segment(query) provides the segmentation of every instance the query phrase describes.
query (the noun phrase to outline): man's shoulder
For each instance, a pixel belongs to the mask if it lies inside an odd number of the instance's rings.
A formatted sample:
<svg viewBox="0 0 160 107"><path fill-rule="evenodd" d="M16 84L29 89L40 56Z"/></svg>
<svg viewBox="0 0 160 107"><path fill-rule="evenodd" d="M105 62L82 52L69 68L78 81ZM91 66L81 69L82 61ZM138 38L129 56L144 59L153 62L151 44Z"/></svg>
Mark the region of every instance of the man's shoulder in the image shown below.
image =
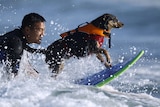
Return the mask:
<svg viewBox="0 0 160 107"><path fill-rule="evenodd" d="M2 35L4 36L8 36L6 37L12 36L12 37L17 35L21 35L22 34L20 29L15 29L11 31L6 33L7 34Z"/></svg>
<svg viewBox="0 0 160 107"><path fill-rule="evenodd" d="M0 37L0 42L2 43L15 42L15 40L19 41L20 40L21 42L22 38L21 40L22 34L20 29L15 29L15 30L8 32Z"/></svg>

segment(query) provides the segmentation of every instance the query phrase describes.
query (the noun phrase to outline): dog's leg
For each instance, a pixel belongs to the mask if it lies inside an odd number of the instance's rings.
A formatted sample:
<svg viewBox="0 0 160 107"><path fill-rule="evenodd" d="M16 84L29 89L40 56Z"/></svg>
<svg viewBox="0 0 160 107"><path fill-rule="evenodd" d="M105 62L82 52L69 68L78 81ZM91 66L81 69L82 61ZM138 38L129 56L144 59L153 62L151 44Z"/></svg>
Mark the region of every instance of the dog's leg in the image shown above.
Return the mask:
<svg viewBox="0 0 160 107"><path fill-rule="evenodd" d="M61 74L62 69L63 71L64 65L61 61L60 63L59 63L55 65L54 64L54 68L53 66L51 67L52 71L52 73L51 77L55 78L56 80L56 76L57 77L60 72Z"/></svg>
<svg viewBox="0 0 160 107"><path fill-rule="evenodd" d="M106 50L102 48L100 48L100 52L105 55L107 62L110 63L111 62L111 58L107 50Z"/></svg>
<svg viewBox="0 0 160 107"><path fill-rule="evenodd" d="M97 57L106 67L111 67L110 63L108 63L108 62L104 60L103 56L99 53L98 52Z"/></svg>
<svg viewBox="0 0 160 107"><path fill-rule="evenodd" d="M97 58L103 63L105 63L103 64L107 67L111 67L111 63L110 65L111 60L110 56L107 50L103 49L104 48L99 48L99 53L97 53ZM106 62L104 59L102 55L103 54L104 54L106 58Z"/></svg>
<svg viewBox="0 0 160 107"><path fill-rule="evenodd" d="M100 45L97 41L96 43L96 47L95 50L97 50L93 52L97 55L97 58L103 63L105 63L103 64L107 67L111 67L110 60L111 59L109 54L108 51L100 47ZM106 62L104 59L102 55L102 54L105 55L106 59Z"/></svg>

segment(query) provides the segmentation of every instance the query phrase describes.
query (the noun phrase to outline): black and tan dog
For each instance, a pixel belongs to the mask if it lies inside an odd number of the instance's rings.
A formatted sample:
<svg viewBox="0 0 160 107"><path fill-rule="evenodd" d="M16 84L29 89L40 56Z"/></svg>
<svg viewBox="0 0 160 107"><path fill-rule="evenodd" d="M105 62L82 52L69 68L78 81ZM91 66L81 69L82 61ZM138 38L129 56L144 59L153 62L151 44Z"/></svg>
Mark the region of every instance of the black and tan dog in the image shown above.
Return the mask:
<svg viewBox="0 0 160 107"><path fill-rule="evenodd" d="M110 14L105 14L97 18L89 23L85 23L87 24L82 26L77 26L79 27L75 29L61 34L62 39L60 39L54 42L50 45L48 46L46 50L40 50L32 49L29 47L27 47L27 50L31 52L35 52L42 53L46 55L46 59L45 60L49 67L52 71L53 73L58 74L63 68L63 60L71 57L74 56L78 58L87 56L91 54L96 54L98 59L107 67L109 67L111 66L110 61L110 56L106 49L101 48L102 45L105 37L109 39L109 49L111 46L111 29L114 28L119 28L123 26L123 23L118 20L114 15ZM104 54L105 58L103 58L103 56Z"/></svg>
<svg viewBox="0 0 160 107"><path fill-rule="evenodd" d="M47 50L44 52L46 56L46 63L49 64L49 68L52 69L53 73L55 73L57 74L62 70L63 66L63 60L66 59L71 58L69 57L75 56L78 58L87 56L91 54L96 54L98 59L107 67L109 67L111 66L110 61L110 56L106 50L102 48L101 47L105 37L109 38L109 46L110 48L111 29L114 28L119 28L123 26L123 23L118 20L114 15L110 14L105 14L101 16L83 26L80 27L80 26L76 29L69 31L65 33L61 34L62 39L57 40L47 47ZM101 56L103 55L106 57L105 59Z"/></svg>

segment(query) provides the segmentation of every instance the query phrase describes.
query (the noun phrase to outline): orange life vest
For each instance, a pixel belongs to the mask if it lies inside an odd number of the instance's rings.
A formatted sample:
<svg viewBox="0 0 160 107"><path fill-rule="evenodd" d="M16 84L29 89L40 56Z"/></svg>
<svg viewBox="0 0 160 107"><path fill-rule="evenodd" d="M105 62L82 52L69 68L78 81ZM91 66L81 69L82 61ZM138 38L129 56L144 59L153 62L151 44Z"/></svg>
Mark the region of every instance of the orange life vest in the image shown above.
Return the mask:
<svg viewBox="0 0 160 107"><path fill-rule="evenodd" d="M90 35L90 39L96 40L99 44L101 47L104 41L105 33L104 35L104 30L97 27L90 23L85 24L87 25L82 26L78 26L78 28L76 29L71 30L67 32L61 34L59 35L63 38L67 36L71 33L73 33L77 31L84 32Z"/></svg>
<svg viewBox="0 0 160 107"><path fill-rule="evenodd" d="M81 32L83 32L94 35L105 36L103 33L103 29L101 29L97 27L96 28L93 24L89 23L88 24L81 27L78 27L77 30ZM63 38L68 35L68 32L64 32L66 33L62 33L60 36ZM74 32L72 33L76 32L76 29L68 31L71 33Z"/></svg>

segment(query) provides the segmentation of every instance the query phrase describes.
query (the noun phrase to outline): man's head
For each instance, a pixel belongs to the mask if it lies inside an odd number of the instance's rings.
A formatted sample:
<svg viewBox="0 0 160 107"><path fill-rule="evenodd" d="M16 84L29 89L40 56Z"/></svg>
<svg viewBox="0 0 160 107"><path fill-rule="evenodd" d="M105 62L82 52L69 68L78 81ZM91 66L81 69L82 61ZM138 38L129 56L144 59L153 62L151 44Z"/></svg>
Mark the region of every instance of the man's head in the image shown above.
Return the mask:
<svg viewBox="0 0 160 107"><path fill-rule="evenodd" d="M36 13L30 13L26 15L25 15L22 21L22 27L21 25L22 32L23 32L26 39L28 43L35 43L40 44L41 42L41 38L43 37L45 29L45 22L46 20L40 15Z"/></svg>

